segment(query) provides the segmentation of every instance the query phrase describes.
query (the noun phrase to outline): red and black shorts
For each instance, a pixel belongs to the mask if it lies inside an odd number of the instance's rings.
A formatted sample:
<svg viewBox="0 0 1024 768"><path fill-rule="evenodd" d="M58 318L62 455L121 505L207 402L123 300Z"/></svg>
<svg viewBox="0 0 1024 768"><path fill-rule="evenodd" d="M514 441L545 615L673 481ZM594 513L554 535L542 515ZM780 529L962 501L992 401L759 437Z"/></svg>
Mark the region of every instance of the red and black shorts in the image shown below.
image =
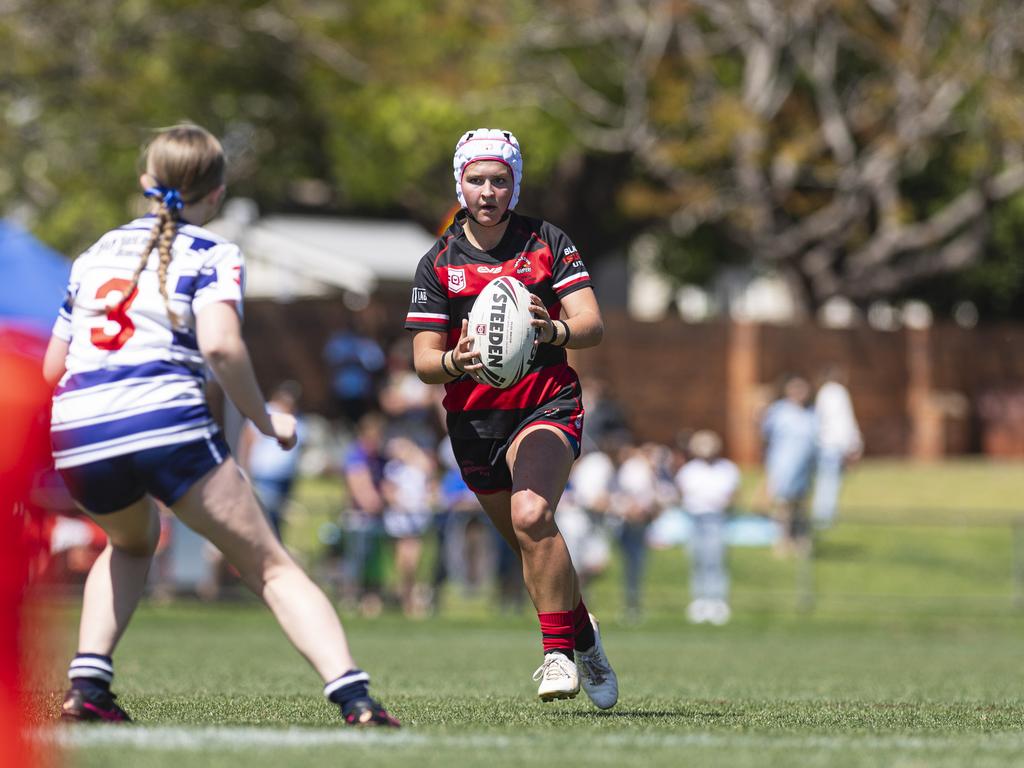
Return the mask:
<svg viewBox="0 0 1024 768"><path fill-rule="evenodd" d="M448 414L448 425L453 451L465 482L472 491L479 494L489 494L511 490L513 485L510 471L506 461L506 453L516 438L528 427L544 424L558 428L565 434L577 459L580 454L584 415L579 384L575 382L564 388L552 399L529 410L504 411L498 416L492 413L488 421L492 429L482 428L472 429L472 422L467 423L467 412ZM504 428L494 434L498 421Z"/></svg>

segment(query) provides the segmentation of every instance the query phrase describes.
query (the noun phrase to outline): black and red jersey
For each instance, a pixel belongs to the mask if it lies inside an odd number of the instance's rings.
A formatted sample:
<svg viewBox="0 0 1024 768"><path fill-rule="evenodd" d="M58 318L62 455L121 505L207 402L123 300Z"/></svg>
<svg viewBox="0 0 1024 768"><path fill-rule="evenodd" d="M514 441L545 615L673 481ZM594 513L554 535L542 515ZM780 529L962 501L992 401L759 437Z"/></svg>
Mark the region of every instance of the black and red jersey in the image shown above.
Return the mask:
<svg viewBox="0 0 1024 768"><path fill-rule="evenodd" d="M412 331L431 330L446 333L446 348L452 349L459 339L463 319L468 317L475 299L490 280L506 274L519 280L544 303L553 319L560 318L562 297L592 285L589 274L574 244L560 229L540 219L521 216L513 212L502 240L490 251L479 250L468 241L462 228L467 214L463 211L418 265L405 327ZM524 415L556 397L567 385L579 389L576 373L568 366L565 349L542 343L528 372L519 382L504 390L483 385L466 375L446 385L444 403L452 436L494 439L509 436Z"/></svg>

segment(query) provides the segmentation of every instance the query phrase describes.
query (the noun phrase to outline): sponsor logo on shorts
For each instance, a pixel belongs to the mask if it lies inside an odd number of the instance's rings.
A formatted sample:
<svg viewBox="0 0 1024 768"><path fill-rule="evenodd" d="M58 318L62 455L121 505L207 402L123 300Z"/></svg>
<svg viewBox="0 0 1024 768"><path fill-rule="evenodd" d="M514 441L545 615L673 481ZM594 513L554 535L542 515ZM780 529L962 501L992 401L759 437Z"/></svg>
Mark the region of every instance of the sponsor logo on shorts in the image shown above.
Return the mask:
<svg viewBox="0 0 1024 768"><path fill-rule="evenodd" d="M449 268L448 273L448 289L453 293L458 293L464 290L467 285L465 270L461 268Z"/></svg>
<svg viewBox="0 0 1024 768"><path fill-rule="evenodd" d="M483 465L475 464L470 461L465 461L460 464L461 471L464 475L483 474L489 474L492 468L487 465Z"/></svg>
<svg viewBox="0 0 1024 768"><path fill-rule="evenodd" d="M417 288L415 286L412 290L411 302L415 304L421 304L426 303L428 299L426 290L422 288Z"/></svg>

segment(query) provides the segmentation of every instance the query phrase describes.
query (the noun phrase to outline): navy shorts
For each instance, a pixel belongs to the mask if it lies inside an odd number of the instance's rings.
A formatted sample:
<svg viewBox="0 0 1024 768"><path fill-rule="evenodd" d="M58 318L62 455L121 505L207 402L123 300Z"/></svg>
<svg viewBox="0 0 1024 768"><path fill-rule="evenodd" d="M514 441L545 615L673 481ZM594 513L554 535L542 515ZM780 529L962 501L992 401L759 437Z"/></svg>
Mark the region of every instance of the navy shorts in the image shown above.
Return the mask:
<svg viewBox="0 0 1024 768"><path fill-rule="evenodd" d="M510 470L506 461L507 451L516 438L527 428L540 424L554 426L565 435L576 458L580 456L580 444L582 437L584 412L578 393L578 386L565 388L557 397L539 406L518 424L508 437L491 439L485 438L468 439L451 436L452 448L465 483L476 494L488 494L512 490L513 484Z"/></svg>
<svg viewBox="0 0 1024 768"><path fill-rule="evenodd" d="M155 448L58 470L74 500L92 514L107 514L124 509L148 494L152 495L168 506L178 501L192 486L229 457L230 451L221 433L217 433L210 438Z"/></svg>

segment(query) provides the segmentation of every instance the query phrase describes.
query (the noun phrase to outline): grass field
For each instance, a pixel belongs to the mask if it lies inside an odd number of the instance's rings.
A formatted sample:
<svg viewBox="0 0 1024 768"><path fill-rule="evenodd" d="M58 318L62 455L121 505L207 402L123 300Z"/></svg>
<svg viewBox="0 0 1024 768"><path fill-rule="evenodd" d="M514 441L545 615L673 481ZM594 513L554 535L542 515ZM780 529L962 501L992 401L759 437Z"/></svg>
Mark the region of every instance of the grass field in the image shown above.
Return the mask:
<svg viewBox="0 0 1024 768"><path fill-rule="evenodd" d="M374 676L374 689L407 726L400 733L354 733L343 728L320 696L317 678L290 648L266 611L252 602L210 605L189 602L143 607L117 654L119 694L139 724L129 728L39 729L38 738L74 766L301 766L370 764L376 766L530 766L562 761L576 765L853 766L1012 766L1024 762L1024 615L1013 609L1012 521L1024 508L1024 466L971 463L928 468L889 464L866 465L851 478L843 500L853 511L822 540L814 567L815 612L800 612L795 565L776 561L764 550L734 550L735 620L724 628L692 627L680 619L685 602L686 561L678 551L652 552L645 620L637 625L620 624L618 573L610 572L590 590L589 603L603 618L607 649L621 676L622 700L610 713L598 713L586 700L540 705L530 675L540 659L535 616L493 616L482 599L451 598L442 616L417 623L389 615L373 621L344 617L358 659ZM52 719L58 706L66 660L73 649L74 603L48 608L54 633L31 644L40 664L35 703L40 720ZM306 509L316 510L327 488L304 488ZM881 508L899 510L901 525L877 525Z"/></svg>

